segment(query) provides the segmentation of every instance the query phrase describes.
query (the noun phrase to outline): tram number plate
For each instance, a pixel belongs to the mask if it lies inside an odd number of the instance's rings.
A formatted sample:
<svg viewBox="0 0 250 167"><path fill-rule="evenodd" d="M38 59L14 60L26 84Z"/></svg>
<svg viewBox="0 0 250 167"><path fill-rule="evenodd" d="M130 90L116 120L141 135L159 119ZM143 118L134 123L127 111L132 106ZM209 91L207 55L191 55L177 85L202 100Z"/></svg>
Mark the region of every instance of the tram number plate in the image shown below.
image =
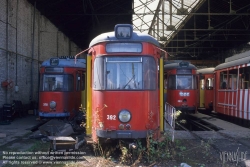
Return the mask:
<svg viewBox="0 0 250 167"><path fill-rule="evenodd" d="M107 115L107 120L116 120L116 115Z"/></svg>

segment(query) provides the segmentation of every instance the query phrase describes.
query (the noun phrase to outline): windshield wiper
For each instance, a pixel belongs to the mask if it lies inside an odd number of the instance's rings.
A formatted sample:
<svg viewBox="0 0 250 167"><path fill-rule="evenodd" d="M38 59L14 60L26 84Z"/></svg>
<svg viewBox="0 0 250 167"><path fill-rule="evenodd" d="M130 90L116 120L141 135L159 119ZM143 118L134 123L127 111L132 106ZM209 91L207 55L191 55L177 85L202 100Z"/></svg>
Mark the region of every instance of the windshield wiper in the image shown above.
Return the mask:
<svg viewBox="0 0 250 167"><path fill-rule="evenodd" d="M124 84L126 85L122 88L125 89L127 85L131 82L132 78L133 80L135 76L134 74L131 79L126 83L128 84Z"/></svg>

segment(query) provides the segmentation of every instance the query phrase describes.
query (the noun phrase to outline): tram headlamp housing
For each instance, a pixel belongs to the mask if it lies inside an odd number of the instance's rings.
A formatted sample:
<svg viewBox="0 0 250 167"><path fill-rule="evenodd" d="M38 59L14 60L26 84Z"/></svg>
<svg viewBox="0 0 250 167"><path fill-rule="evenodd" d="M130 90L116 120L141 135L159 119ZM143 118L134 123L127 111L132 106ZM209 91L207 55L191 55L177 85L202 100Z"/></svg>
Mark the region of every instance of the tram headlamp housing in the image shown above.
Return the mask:
<svg viewBox="0 0 250 167"><path fill-rule="evenodd" d="M55 101L51 101L49 105L51 109L54 109L56 106L56 102Z"/></svg>
<svg viewBox="0 0 250 167"><path fill-rule="evenodd" d="M115 35L117 39L130 39L132 36L133 29L132 25L128 24L117 24L115 27Z"/></svg>
<svg viewBox="0 0 250 167"><path fill-rule="evenodd" d="M59 63L59 58L51 58L50 61L50 65L53 66L57 66Z"/></svg>
<svg viewBox="0 0 250 167"><path fill-rule="evenodd" d="M179 63L179 66L183 68L185 67L189 67L189 62L185 61L183 61Z"/></svg>
<svg viewBox="0 0 250 167"><path fill-rule="evenodd" d="M118 115L119 120L124 123L129 122L131 119L131 113L127 110L121 110Z"/></svg>

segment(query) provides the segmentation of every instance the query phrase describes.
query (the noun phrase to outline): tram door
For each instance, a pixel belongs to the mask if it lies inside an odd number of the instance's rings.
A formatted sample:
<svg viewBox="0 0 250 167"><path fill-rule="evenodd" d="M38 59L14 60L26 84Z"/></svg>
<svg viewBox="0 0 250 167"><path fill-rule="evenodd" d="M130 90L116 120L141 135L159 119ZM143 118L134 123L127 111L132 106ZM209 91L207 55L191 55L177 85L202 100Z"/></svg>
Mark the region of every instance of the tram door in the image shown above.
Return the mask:
<svg viewBox="0 0 250 167"><path fill-rule="evenodd" d="M204 76L202 76L200 77L199 90L199 98L200 96L199 101L199 106L200 108L204 108L205 107L204 103L205 105L205 100L204 96L205 92L205 80Z"/></svg>

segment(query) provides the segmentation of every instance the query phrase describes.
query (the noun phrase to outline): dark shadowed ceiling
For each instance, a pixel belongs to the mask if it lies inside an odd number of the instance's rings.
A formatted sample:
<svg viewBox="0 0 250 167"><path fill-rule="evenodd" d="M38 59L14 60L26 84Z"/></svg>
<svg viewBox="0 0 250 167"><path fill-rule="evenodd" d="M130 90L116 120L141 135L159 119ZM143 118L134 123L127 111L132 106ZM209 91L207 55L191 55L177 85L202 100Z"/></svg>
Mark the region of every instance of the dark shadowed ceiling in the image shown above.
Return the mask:
<svg viewBox="0 0 250 167"><path fill-rule="evenodd" d="M113 31L115 24L119 23L123 23L132 24L132 17L131 13L132 9L132 0L28 0L31 4L35 4L37 9L45 16L63 32L73 41L79 46L83 49L87 48L92 38L93 38L101 33L109 31Z"/></svg>
<svg viewBox="0 0 250 167"><path fill-rule="evenodd" d="M233 48L237 48L243 45L247 48L250 41L250 0L164 0L166 1L158 0L28 0L32 5L36 4L36 8L53 23L73 41L83 49L87 48L91 40L96 36L101 33L109 31L113 31L115 24L122 23L133 24L135 20L133 20L138 8L145 9L137 15L141 25L134 25L134 30L145 31L161 42L163 48L168 51L171 59L194 60L200 60L204 62L211 60L217 60L221 61L225 58L224 54ZM180 20L177 25L171 25L174 19ZM152 19L148 20L146 18L147 15L153 15ZM187 17L178 18L181 14ZM164 1L165 9L161 8ZM144 26L143 30L139 28ZM140 3L139 7L135 6ZM153 3L157 3L154 7ZM187 13L184 12L187 8Z"/></svg>

